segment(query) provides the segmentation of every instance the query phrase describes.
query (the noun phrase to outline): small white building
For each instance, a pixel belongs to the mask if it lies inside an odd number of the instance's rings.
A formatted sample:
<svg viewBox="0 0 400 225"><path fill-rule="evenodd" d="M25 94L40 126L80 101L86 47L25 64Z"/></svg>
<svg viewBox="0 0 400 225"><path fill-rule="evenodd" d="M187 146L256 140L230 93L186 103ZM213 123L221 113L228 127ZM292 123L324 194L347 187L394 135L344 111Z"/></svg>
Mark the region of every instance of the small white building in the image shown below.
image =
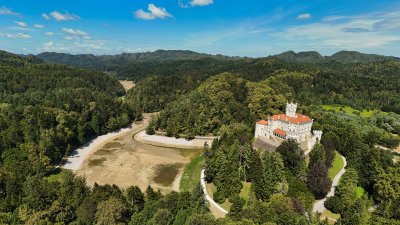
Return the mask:
<svg viewBox="0 0 400 225"><path fill-rule="evenodd" d="M321 141L322 131L318 130L311 131L313 120L307 116L300 114L296 113L297 104L293 103L288 103L286 107L286 113L282 114L274 115L267 120L261 120L256 123L255 135L255 139L259 139L273 146L277 146L284 141L288 139L292 139L296 140L305 151L311 150L315 144Z"/></svg>

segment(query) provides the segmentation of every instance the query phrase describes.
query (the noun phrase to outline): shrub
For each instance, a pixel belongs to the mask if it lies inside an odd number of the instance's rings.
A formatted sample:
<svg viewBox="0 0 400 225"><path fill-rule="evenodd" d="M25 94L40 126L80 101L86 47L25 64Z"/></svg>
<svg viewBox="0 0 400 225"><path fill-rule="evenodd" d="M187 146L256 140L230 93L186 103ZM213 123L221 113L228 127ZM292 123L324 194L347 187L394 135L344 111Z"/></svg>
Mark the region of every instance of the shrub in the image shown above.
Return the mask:
<svg viewBox="0 0 400 225"><path fill-rule="evenodd" d="M329 210L334 213L340 214L344 209L344 206L341 199L337 196L332 196L327 199L325 203L325 207Z"/></svg>
<svg viewBox="0 0 400 225"><path fill-rule="evenodd" d="M226 198L225 194L221 191L217 189L217 191L213 194L213 198L216 202L221 204L225 202Z"/></svg>
<svg viewBox="0 0 400 225"><path fill-rule="evenodd" d="M147 125L146 132L145 130L146 134L150 135L154 135L155 133L154 127L150 125L148 127Z"/></svg>

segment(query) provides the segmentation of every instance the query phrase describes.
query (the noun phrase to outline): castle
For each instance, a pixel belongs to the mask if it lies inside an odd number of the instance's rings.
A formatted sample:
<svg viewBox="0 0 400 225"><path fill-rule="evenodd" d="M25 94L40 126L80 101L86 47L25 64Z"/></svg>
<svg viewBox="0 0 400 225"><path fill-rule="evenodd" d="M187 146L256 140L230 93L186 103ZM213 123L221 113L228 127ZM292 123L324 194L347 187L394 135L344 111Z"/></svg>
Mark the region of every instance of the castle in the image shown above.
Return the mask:
<svg viewBox="0 0 400 225"><path fill-rule="evenodd" d="M293 103L288 103L286 106L286 113L282 114L274 115L266 120L261 120L256 123L255 136L256 141L265 143L271 146L276 148L278 146L284 141L288 139L293 139L297 141L302 149L307 152L313 148L313 146L321 140L322 131L318 130L311 131L313 120L307 116L300 114L296 113L297 104Z"/></svg>

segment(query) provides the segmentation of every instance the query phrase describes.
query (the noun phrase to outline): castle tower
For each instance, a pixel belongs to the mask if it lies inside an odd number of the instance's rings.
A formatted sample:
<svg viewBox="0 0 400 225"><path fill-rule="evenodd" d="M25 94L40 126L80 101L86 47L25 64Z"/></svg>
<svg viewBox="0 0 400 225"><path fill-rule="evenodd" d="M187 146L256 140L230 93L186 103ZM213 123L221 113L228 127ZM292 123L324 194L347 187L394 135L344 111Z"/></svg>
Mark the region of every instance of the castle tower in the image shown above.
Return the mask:
<svg viewBox="0 0 400 225"><path fill-rule="evenodd" d="M298 104L294 103L290 102L292 103L287 103L286 108L286 116L291 117L296 117L296 113L297 105Z"/></svg>
<svg viewBox="0 0 400 225"><path fill-rule="evenodd" d="M313 130L313 134L315 137L318 143L321 141L322 133L324 133L320 130Z"/></svg>

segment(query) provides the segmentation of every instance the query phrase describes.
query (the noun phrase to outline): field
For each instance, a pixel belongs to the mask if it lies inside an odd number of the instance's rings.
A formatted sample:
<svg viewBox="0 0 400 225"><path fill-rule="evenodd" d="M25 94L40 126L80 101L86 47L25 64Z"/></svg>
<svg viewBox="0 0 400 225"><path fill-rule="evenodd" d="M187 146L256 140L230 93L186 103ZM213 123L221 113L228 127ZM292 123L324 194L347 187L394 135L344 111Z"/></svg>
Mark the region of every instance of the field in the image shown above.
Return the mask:
<svg viewBox="0 0 400 225"><path fill-rule="evenodd" d="M373 110L364 110L360 111L351 107L347 106L335 105L322 105L323 109L328 111L332 110L336 112L340 112L341 111L348 114L354 114L359 115L364 118L366 118L370 117L375 113L380 111L375 109Z"/></svg>
<svg viewBox="0 0 400 225"><path fill-rule="evenodd" d="M334 178L339 172L342 168L344 164L343 160L340 154L336 151L335 152L335 157L331 167L328 172L328 175L331 180L335 179Z"/></svg>
<svg viewBox="0 0 400 225"><path fill-rule="evenodd" d="M187 164L183 173L180 183L180 191L192 191L200 181L200 174L203 167L205 161L203 156L199 156L195 158L188 164Z"/></svg>

